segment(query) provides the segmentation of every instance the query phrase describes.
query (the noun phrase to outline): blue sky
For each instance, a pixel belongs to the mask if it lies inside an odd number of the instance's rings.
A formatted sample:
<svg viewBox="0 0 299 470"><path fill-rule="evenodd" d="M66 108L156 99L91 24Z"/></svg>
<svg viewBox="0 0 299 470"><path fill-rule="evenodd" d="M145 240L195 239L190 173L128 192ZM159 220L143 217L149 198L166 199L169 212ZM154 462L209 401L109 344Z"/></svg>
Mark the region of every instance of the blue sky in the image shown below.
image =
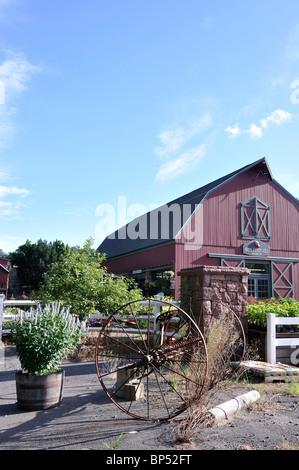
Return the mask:
<svg viewBox="0 0 299 470"><path fill-rule="evenodd" d="M127 202L121 219L132 216L137 203L145 208L165 203L262 157L266 157L275 178L299 198L299 0L150 0L0 0L0 249L13 251L28 239L34 243L40 238L49 241L60 240L71 245L82 245L87 238L94 237L96 247L101 241L101 235L97 229L100 219L98 208L106 204L118 214L119 197Z"/></svg>

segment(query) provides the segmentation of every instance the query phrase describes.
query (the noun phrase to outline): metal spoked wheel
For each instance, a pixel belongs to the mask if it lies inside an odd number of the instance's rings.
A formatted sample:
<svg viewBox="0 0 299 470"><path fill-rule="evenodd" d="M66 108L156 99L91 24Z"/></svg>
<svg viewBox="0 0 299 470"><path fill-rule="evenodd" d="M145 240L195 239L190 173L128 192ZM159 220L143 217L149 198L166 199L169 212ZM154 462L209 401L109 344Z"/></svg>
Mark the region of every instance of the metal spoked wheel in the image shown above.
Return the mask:
<svg viewBox="0 0 299 470"><path fill-rule="evenodd" d="M120 308L109 317L99 334L96 347L96 369L101 384L105 392L118 408L134 418L145 420L161 421L170 419L185 411L193 401L200 398L206 381L208 364L206 345L200 330L190 315L174 304L165 301L144 299L140 308L140 301L131 302ZM154 315L155 308L158 304L160 310L159 315Z"/></svg>

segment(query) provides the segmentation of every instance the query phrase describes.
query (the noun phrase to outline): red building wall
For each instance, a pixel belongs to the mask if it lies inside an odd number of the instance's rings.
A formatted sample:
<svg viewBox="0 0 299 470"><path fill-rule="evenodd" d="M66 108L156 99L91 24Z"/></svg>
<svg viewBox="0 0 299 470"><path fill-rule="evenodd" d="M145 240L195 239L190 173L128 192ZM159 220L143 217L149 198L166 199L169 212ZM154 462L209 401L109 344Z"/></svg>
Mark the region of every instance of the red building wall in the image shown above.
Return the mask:
<svg viewBox="0 0 299 470"><path fill-rule="evenodd" d="M299 218L298 203L292 198L274 182L270 179L262 184L257 184L253 182L256 175L256 167L236 177L232 181L213 191L207 198L201 208L203 217L195 218L190 222L193 231L202 232L202 246L194 244L194 250L191 243L185 244L183 235L176 240L175 256L176 260L176 272L183 268L189 268L204 265L219 265L221 258L212 258L207 254L216 253L230 255L243 255L243 244L249 241L242 239L241 226L241 203L255 196L270 206L271 222L271 240L266 242L270 249L270 257L285 258L299 258ZM294 275L295 298L299 298L299 263L293 263ZM176 292L178 292L180 278L176 277Z"/></svg>
<svg viewBox="0 0 299 470"><path fill-rule="evenodd" d="M9 273L5 270L8 269L8 260L2 259L0 259L0 293L5 293L8 287L8 285ZM7 269L3 269L2 266L5 268Z"/></svg>

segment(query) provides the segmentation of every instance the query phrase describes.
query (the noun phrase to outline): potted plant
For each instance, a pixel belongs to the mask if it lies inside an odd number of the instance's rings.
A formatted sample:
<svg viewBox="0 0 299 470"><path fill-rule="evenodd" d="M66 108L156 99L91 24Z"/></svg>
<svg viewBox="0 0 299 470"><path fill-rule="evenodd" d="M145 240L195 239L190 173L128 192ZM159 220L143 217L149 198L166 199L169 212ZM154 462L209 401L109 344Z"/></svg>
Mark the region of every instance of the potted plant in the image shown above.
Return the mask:
<svg viewBox="0 0 299 470"><path fill-rule="evenodd" d="M61 308L59 303L53 303L42 308L32 309L29 313L21 312L12 329L17 352L22 369L16 373L17 400L19 409L30 411L51 408L60 404L62 396L64 373L60 366L62 360L68 352L74 348L81 338L83 331L82 324L78 319L71 315L67 309Z"/></svg>

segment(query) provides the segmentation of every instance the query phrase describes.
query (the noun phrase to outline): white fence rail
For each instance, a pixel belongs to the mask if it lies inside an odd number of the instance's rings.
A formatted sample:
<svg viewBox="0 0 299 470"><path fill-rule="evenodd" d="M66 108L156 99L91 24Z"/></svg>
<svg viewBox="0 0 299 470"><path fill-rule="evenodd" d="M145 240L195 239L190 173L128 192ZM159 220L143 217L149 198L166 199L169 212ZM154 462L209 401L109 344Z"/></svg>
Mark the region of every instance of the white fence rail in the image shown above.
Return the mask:
<svg viewBox="0 0 299 470"><path fill-rule="evenodd" d="M158 328L157 322L157 318L161 312L161 307L165 306L162 300L162 296L156 294L154 304L155 308L154 315L150 318L146 315L137 315L138 320L148 320L152 321L153 326L150 332L157 332ZM122 321L127 320L134 319L134 315L119 316L115 315L114 318L117 320ZM107 326L105 331L122 331L122 329L118 327ZM102 327L95 327L89 326L86 331L99 331ZM103 318L96 314L91 314L89 318L92 319L97 319L101 320ZM125 330L128 334L129 332L136 333L136 328L127 328L126 326ZM139 301L140 305L149 305L149 299L144 301ZM138 333L146 333L149 331L146 329L138 329ZM181 302L174 301L170 303L179 306ZM180 319L176 317L173 317L172 320L174 322ZM168 333L165 334L168 335Z"/></svg>
<svg viewBox="0 0 299 470"><path fill-rule="evenodd" d="M3 322L14 318L14 315L9 314L5 314L5 307L11 307L34 306L39 304L39 301L21 300L4 300L5 296L0 294L0 341L1 341L3 333L9 333L10 330L3 330ZM153 303L155 306L155 310L154 314L150 320L154 321L153 322L153 330L156 331L157 327L156 320L160 312L163 305L162 296L156 295ZM100 329L100 327L95 327L89 326L86 331L96 331ZM120 316L119 319L120 320L132 319L134 317L130 315L128 316ZM88 318L103 319L97 314L93 314ZM138 319L148 320L148 315L140 316L138 315ZM136 328L126 328L126 332L136 332ZM109 330L112 331L120 330L120 328L114 327L108 327ZM149 305L149 301L140 301L140 305ZM175 305L179 305L180 303L176 301L170 303ZM146 334L147 330L140 330L141 333L145 332ZM173 321L177 320L173 317Z"/></svg>
<svg viewBox="0 0 299 470"><path fill-rule="evenodd" d="M5 314L5 308L8 307L14 307L35 306L39 304L39 301L25 300L5 300L4 301L5 297L3 294L0 294L0 343L2 339L2 334L5 333L9 332L11 330L3 330L3 322L14 318L14 316L10 314Z"/></svg>
<svg viewBox="0 0 299 470"><path fill-rule="evenodd" d="M274 314L267 314L267 362L274 364L276 363L276 348L279 346L284 346L299 347L299 338L276 338L276 325L299 325L299 317L278 317ZM4 295L0 294L0 341L1 343L3 333L8 333L10 330L3 330L3 321L13 319L15 315L5 314L5 307L15 307L34 306L39 304L39 301L21 300L6 300ZM150 319L153 323L153 330L157 331L157 325L156 320L160 312L163 305L162 297L157 295L154 302L155 308L154 315ZM87 331L96 331L100 329L99 327L88 326ZM128 316L120 316L118 320L130 319L134 317L130 315ZM148 315L138 316L138 319L148 320ZM136 328L126 328L126 332L136 332ZM107 327L112 331L120 330L118 327ZM140 305L148 305L149 301L140 301ZM89 317L91 318L102 318L96 314ZM171 302L175 305L179 305L179 302ZM140 330L146 334L147 330ZM177 318L173 318L174 322Z"/></svg>
<svg viewBox="0 0 299 470"><path fill-rule="evenodd" d="M0 344L2 340L2 329L3 321L4 305L4 300L5 296L2 294L0 294Z"/></svg>
<svg viewBox="0 0 299 470"><path fill-rule="evenodd" d="M276 364L276 346L289 346L294 347L299 346L299 338L276 338L276 325L299 325L299 317L276 317L276 315L271 313L267 315L267 362L272 364Z"/></svg>

